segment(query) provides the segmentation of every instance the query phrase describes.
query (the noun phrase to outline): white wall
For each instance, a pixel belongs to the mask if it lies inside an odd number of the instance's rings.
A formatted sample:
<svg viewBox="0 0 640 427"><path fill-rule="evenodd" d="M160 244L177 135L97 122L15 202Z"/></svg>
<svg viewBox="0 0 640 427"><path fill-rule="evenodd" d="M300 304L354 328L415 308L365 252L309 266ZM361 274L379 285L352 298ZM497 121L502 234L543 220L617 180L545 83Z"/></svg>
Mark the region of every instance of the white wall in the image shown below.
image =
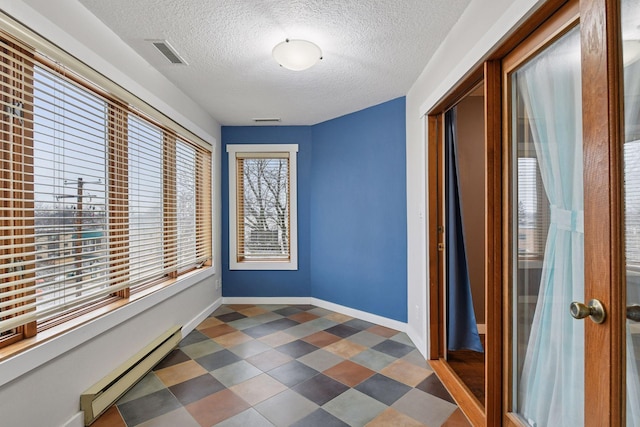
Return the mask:
<svg viewBox="0 0 640 427"><path fill-rule="evenodd" d="M173 325L185 325L187 331L193 328L221 302L221 293L215 282L220 280L221 251L220 244L220 125L201 108L141 58L75 0L0 0L0 9L119 84L212 145L214 149L213 203L214 227L214 269L199 272L173 285L32 349L0 362L0 424L8 426L80 426L82 419L78 416L80 393Z"/></svg>
<svg viewBox="0 0 640 427"><path fill-rule="evenodd" d="M472 0L469 5L409 91L406 98L407 108L407 144L406 148L407 166L407 221L408 243L408 334L425 357L428 353L428 249L426 191L427 186L425 137L428 131L425 116L449 90L464 78L469 71L479 64L522 22L542 4L544 0Z"/></svg>

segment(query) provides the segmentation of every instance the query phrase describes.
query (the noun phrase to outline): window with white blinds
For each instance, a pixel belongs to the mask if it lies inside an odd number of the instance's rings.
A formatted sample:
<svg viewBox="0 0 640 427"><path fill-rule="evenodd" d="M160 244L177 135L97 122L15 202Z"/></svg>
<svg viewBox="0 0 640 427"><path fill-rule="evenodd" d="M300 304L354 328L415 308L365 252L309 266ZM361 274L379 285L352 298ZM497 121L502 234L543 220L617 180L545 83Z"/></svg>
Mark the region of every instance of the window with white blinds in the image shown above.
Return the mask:
<svg viewBox="0 0 640 427"><path fill-rule="evenodd" d="M297 145L228 145L227 149L229 153L230 187L230 269L297 269L296 188L296 159Z"/></svg>
<svg viewBox="0 0 640 427"><path fill-rule="evenodd" d="M518 157L517 162L518 210L518 251L520 258L541 258L544 253L549 224L549 205L542 181L536 157Z"/></svg>
<svg viewBox="0 0 640 427"><path fill-rule="evenodd" d="M41 330L130 294L204 265L211 265L211 153L204 144L196 142L167 127L79 75L33 50L0 38L0 123L2 127L0 144L0 347L34 335Z"/></svg>

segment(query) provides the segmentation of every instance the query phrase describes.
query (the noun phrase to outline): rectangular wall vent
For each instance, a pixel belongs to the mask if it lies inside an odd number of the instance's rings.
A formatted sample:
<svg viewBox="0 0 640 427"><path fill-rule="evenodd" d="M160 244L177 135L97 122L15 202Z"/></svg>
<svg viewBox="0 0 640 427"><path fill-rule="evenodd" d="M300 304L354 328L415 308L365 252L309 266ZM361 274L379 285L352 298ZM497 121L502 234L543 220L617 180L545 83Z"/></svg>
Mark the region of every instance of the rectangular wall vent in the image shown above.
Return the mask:
<svg viewBox="0 0 640 427"><path fill-rule="evenodd" d="M90 425L93 421L134 385L171 351L177 346L181 339L181 327L175 326L164 333L112 372L83 393L80 398L81 408L84 413L86 426Z"/></svg>
<svg viewBox="0 0 640 427"><path fill-rule="evenodd" d="M171 64L180 65L187 65L186 61L181 57L168 41L164 40L148 40Z"/></svg>
<svg viewBox="0 0 640 427"><path fill-rule="evenodd" d="M282 120L279 118L254 118L253 121L257 123L264 123L275 122L279 122Z"/></svg>

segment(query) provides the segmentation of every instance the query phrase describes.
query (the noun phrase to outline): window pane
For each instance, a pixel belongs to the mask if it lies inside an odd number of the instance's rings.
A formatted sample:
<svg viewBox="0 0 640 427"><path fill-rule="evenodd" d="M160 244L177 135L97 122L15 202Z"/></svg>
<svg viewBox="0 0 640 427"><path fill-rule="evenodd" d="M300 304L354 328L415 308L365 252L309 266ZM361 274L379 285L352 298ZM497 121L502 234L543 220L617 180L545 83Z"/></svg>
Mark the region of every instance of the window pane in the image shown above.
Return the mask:
<svg viewBox="0 0 640 427"><path fill-rule="evenodd" d="M176 145L176 179L177 201L177 236L178 240L177 244L178 256L178 271L194 266L197 262L196 249L196 195L195 191L196 187L196 152L194 148L189 145L182 142L178 141Z"/></svg>
<svg viewBox="0 0 640 427"><path fill-rule="evenodd" d="M239 224L244 224L244 247L239 248L241 258L250 259L266 258L287 259L290 251L289 246L289 167L288 159L278 158L246 158L240 160L243 177L242 210L239 210Z"/></svg>
<svg viewBox="0 0 640 427"><path fill-rule="evenodd" d="M128 172L129 192L128 196L129 210L129 275L132 288L164 277L163 222L163 192L162 161L163 133L161 129L135 116L130 114L128 121Z"/></svg>
<svg viewBox="0 0 640 427"><path fill-rule="evenodd" d="M105 207L106 196L105 161L106 106L104 101L90 93L37 66L34 72L34 185L35 207L37 309L41 310L69 303L107 286L107 241L105 232L107 215Z"/></svg>

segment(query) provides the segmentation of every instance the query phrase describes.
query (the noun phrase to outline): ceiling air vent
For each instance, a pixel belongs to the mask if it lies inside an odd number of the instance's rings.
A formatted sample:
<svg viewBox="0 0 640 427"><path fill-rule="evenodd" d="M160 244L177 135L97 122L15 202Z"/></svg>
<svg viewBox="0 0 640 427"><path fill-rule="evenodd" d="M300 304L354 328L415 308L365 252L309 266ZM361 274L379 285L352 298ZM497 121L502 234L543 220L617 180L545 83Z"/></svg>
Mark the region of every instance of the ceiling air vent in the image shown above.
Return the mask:
<svg viewBox="0 0 640 427"><path fill-rule="evenodd" d="M252 120L256 123L270 123L279 122L282 120L279 118L255 118Z"/></svg>
<svg viewBox="0 0 640 427"><path fill-rule="evenodd" d="M148 40L171 64L180 65L187 65L186 61L182 58L168 41L164 40Z"/></svg>

